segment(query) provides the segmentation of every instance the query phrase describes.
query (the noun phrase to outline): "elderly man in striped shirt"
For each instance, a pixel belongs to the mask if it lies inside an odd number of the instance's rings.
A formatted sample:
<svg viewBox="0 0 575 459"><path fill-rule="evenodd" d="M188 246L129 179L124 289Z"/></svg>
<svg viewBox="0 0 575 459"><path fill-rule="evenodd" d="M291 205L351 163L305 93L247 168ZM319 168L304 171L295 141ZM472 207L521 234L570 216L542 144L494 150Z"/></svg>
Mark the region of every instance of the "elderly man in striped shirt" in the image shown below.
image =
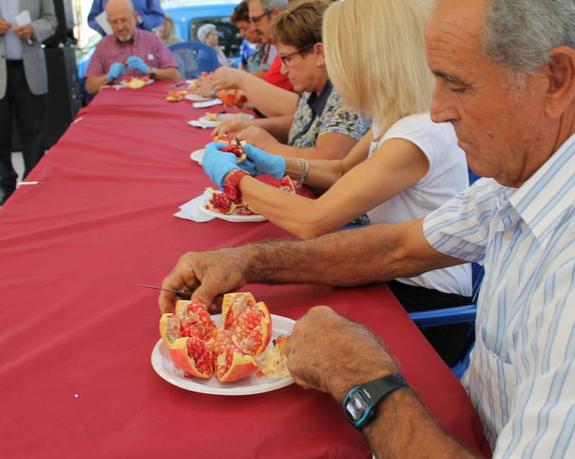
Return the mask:
<svg viewBox="0 0 575 459"><path fill-rule="evenodd" d="M153 33L145 30L137 29L137 15L130 0L110 0L106 6L107 17L112 28L113 34L102 39L97 46L86 73L86 90L91 93L95 93L104 85L114 82L122 76L139 76L146 75L157 80L175 80L180 78L173 56L162 40Z"/></svg>
<svg viewBox="0 0 575 459"><path fill-rule="evenodd" d="M424 219L396 225L374 225L364 229L334 233L314 240L271 243L204 253L187 253L163 282L164 288L188 288L195 297L209 304L217 294L235 289L247 282L312 282L336 285L354 285L406 276L471 261L485 265L486 274L478 301L475 350L463 382L482 419L495 457L575 457L575 1L569 0L436 0L428 25L426 43L429 65L436 78L432 115L437 122L452 122L472 170L485 177ZM441 429L397 375L397 367L382 346L362 328L344 319L327 307L316 307L298 322L288 344L288 367L298 383L325 391L345 402L346 415L365 433L377 457L470 457L474 455ZM162 292L159 301L162 311L173 308L173 293Z"/></svg>

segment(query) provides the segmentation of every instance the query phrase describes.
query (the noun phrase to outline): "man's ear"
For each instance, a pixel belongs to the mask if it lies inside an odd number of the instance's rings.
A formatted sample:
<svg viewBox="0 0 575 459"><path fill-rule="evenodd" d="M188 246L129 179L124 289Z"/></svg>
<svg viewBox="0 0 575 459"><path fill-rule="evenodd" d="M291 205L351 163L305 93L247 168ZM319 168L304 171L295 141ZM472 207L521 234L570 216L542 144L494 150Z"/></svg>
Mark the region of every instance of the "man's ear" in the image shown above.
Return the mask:
<svg viewBox="0 0 575 459"><path fill-rule="evenodd" d="M548 84L545 105L545 110L548 116L554 119L559 118L569 107L575 100L575 49L565 46L554 48L549 52L550 58L549 63L544 66L544 71Z"/></svg>
<svg viewBox="0 0 575 459"><path fill-rule="evenodd" d="M321 42L314 44L314 46L313 51L316 56L317 64L319 66L325 65L325 63L324 46L322 42Z"/></svg>

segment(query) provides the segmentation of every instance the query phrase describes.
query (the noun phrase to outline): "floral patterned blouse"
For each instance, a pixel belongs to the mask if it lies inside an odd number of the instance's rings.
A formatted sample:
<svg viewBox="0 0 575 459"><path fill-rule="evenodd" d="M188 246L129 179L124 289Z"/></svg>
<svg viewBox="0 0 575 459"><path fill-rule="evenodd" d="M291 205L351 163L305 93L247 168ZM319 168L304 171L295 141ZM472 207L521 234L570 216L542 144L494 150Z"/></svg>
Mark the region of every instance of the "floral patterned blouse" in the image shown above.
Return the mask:
<svg viewBox="0 0 575 459"><path fill-rule="evenodd" d="M305 92L301 97L290 130L288 140L289 145L300 148L307 148L314 147L319 136L328 133L339 133L358 140L370 129L371 121L357 112L343 106L338 93L329 80L319 94Z"/></svg>

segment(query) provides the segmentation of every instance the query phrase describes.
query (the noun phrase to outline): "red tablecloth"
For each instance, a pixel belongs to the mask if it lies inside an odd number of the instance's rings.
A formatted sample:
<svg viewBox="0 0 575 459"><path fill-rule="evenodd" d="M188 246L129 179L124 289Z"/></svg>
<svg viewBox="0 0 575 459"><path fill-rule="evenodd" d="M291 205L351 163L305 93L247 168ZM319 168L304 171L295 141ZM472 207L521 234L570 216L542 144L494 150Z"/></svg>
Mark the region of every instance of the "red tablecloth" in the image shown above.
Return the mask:
<svg viewBox="0 0 575 459"><path fill-rule="evenodd" d="M184 121L202 115L187 102L171 104L163 100L169 85L158 83L140 91L104 89L49 152L28 179L39 184L21 187L0 211L0 445L2 458L103 458L192 457L339 458L370 457L364 438L347 423L339 406L325 394L293 386L260 395L233 397L205 395L178 389L156 376L150 364L150 353L158 338L157 325L159 316L155 292L135 287L136 283L158 283L182 253L286 235L269 223L234 224L218 220L200 224L172 217L179 205L197 195L210 183L197 164L190 161L189 154L209 140L209 132L189 127ZM256 296L266 301L274 313L297 319L312 305L329 304L341 313L373 329L399 358L403 372L422 400L448 430L471 447L485 447L478 418L458 381L438 358L384 285L343 289L290 285L286 286L249 286Z"/></svg>

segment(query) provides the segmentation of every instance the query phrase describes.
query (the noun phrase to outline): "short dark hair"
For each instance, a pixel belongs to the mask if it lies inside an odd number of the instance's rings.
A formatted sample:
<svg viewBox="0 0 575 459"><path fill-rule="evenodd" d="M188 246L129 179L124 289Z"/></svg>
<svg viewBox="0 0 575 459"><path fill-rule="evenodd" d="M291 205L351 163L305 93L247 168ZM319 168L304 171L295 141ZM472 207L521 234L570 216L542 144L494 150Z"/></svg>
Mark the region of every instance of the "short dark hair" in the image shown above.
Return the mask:
<svg viewBox="0 0 575 459"><path fill-rule="evenodd" d="M244 21L249 22L249 12L248 5L246 0L245 0L236 5L230 18L231 22L235 24L240 21Z"/></svg>

